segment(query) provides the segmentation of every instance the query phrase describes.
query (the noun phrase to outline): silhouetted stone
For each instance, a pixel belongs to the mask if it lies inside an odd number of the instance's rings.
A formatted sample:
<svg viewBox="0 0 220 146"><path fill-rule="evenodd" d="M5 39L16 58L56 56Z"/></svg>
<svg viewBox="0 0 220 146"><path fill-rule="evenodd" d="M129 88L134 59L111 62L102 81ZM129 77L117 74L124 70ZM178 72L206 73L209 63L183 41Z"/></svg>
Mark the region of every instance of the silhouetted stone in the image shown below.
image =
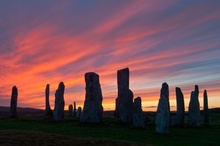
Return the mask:
<svg viewBox="0 0 220 146"><path fill-rule="evenodd" d="M138 97L134 99L134 107L133 120L133 124L135 127L142 128L144 127L144 122L142 110L141 99L142 98Z"/></svg>
<svg viewBox="0 0 220 146"><path fill-rule="evenodd" d="M45 109L46 115L46 120L50 121L53 120L53 111L51 110L49 100L50 86L49 84L46 85L45 94L45 99L46 105Z"/></svg>
<svg viewBox="0 0 220 146"><path fill-rule="evenodd" d="M57 121L62 121L64 118L64 108L65 104L64 99L64 94L65 86L63 82L60 82L57 91L56 89L55 98L55 104L54 113L53 117L54 115L54 120Z"/></svg>
<svg viewBox="0 0 220 146"><path fill-rule="evenodd" d="M68 108L69 117L70 116L74 115L73 114L73 107L71 103Z"/></svg>
<svg viewBox="0 0 220 146"><path fill-rule="evenodd" d="M74 102L74 105L73 116L76 117L76 102Z"/></svg>
<svg viewBox="0 0 220 146"><path fill-rule="evenodd" d="M118 92L118 96L116 100L116 117L119 117L120 121L126 123L131 123L133 120L133 94L131 90L129 88L129 69L127 68L120 70L117 71L117 76Z"/></svg>
<svg viewBox="0 0 220 146"><path fill-rule="evenodd" d="M170 109L169 96L169 86L165 81L162 85L162 87L160 93L160 97L163 95L167 100L168 102L168 106L169 112L170 114Z"/></svg>
<svg viewBox="0 0 220 146"><path fill-rule="evenodd" d="M100 123L102 120L102 115L103 111L102 102L103 96L102 98L102 93L99 81L99 75L95 73L91 72L85 74L86 89L86 93L82 115L80 118L80 122L93 123Z"/></svg>
<svg viewBox="0 0 220 146"><path fill-rule="evenodd" d="M184 97L182 92L180 88L178 87L176 87L176 97L177 109L176 118L175 125L183 125L184 123L185 108L184 103Z"/></svg>
<svg viewBox="0 0 220 146"><path fill-rule="evenodd" d="M189 106L189 119L188 117L189 122L189 126L192 127L199 127L200 125L200 108L199 99L198 101L199 90L198 85L195 85L195 90L191 92L191 94Z"/></svg>
<svg viewBox="0 0 220 146"><path fill-rule="evenodd" d="M80 118L82 109L81 107L78 107L76 114L76 117L79 118Z"/></svg>
<svg viewBox="0 0 220 146"><path fill-rule="evenodd" d="M204 102L203 101L204 105L203 107L204 117L204 126L207 126L208 128L209 124L209 114L208 101L207 91L205 89L204 92L203 98Z"/></svg>
<svg viewBox="0 0 220 146"><path fill-rule="evenodd" d="M167 98L163 95L162 95L159 100L158 106L156 114L156 122L155 120L156 128L156 133L165 134L169 133L169 128L170 118L169 114L171 113L169 113L168 102Z"/></svg>
<svg viewBox="0 0 220 146"><path fill-rule="evenodd" d="M13 86L12 89L11 99L10 106L10 117L12 118L16 118L17 116L17 102L18 94L18 90L16 86Z"/></svg>
<svg viewBox="0 0 220 146"><path fill-rule="evenodd" d="M169 96L169 86L165 81L162 85L162 87L160 93L160 97L162 97L162 95L167 99L168 107L168 112L169 110L168 116L170 120L169 119L170 123L169 121L170 125L172 124L172 120L170 114L170 109Z"/></svg>

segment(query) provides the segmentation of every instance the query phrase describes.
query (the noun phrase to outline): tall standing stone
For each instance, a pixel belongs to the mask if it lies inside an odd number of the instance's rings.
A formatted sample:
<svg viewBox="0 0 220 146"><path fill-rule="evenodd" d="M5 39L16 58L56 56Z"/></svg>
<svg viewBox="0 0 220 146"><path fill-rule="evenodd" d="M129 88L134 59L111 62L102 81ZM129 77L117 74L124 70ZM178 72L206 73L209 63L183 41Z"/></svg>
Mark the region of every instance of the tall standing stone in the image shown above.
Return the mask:
<svg viewBox="0 0 220 146"><path fill-rule="evenodd" d="M204 92L203 98L204 102L202 103L204 103L203 107L204 117L204 126L209 126L209 114L208 101L207 91L205 89Z"/></svg>
<svg viewBox="0 0 220 146"><path fill-rule="evenodd" d="M191 96L189 106L189 116L188 120L190 128L191 127L200 127L200 106L198 98L199 94L199 89L198 85L195 85L195 90L191 92Z"/></svg>
<svg viewBox="0 0 220 146"><path fill-rule="evenodd" d="M11 99L10 106L10 117L12 118L16 118L17 116L17 102L18 94L18 90L16 86L13 86L12 89Z"/></svg>
<svg viewBox="0 0 220 146"><path fill-rule="evenodd" d="M138 97L134 99L134 106L133 121L133 125L138 128L143 128L144 126L144 120L142 110L141 98L139 97Z"/></svg>
<svg viewBox="0 0 220 146"><path fill-rule="evenodd" d="M166 97L163 95L162 95L159 100L158 106L156 114L156 118L155 122L156 126L156 133L165 134L169 133L169 131L170 118L169 113L170 115L169 111L168 101Z"/></svg>
<svg viewBox="0 0 220 146"><path fill-rule="evenodd" d="M74 115L73 114L73 107L71 103L68 108L69 117L70 116Z"/></svg>
<svg viewBox="0 0 220 146"><path fill-rule="evenodd" d="M86 89L86 93L85 97L84 106L82 114L80 118L80 122L93 123L100 123L102 120L103 107L102 106L102 100L103 100L101 88L99 81L99 75L93 72L90 72L85 74Z"/></svg>
<svg viewBox="0 0 220 146"><path fill-rule="evenodd" d="M184 101L184 97L182 92L180 88L178 87L176 87L176 97L177 109L176 118L175 125L183 125L184 123L185 108Z"/></svg>
<svg viewBox="0 0 220 146"><path fill-rule="evenodd" d="M45 94L45 99L46 105L45 109L46 115L46 120L51 121L53 118L53 111L51 110L49 100L50 86L49 84L46 85Z"/></svg>
<svg viewBox="0 0 220 146"><path fill-rule="evenodd" d="M120 70L117 71L117 76L118 92L118 96L116 100L116 109L115 114L116 112L116 117L119 117L120 121L126 123L131 123L133 120L133 93L129 88L129 69L127 68Z"/></svg>
<svg viewBox="0 0 220 146"><path fill-rule="evenodd" d="M162 87L160 93L160 97L163 95L167 100L168 102L168 106L169 112L170 114L170 109L169 96L169 86L165 81L162 85Z"/></svg>
<svg viewBox="0 0 220 146"><path fill-rule="evenodd" d="M76 102L74 100L74 105L73 116L76 117Z"/></svg>
<svg viewBox="0 0 220 146"><path fill-rule="evenodd" d="M62 121L64 118L64 108L65 104L64 99L64 94L65 86L63 82L60 82L57 91L56 89L55 97L55 101L54 116L54 120L57 121Z"/></svg>

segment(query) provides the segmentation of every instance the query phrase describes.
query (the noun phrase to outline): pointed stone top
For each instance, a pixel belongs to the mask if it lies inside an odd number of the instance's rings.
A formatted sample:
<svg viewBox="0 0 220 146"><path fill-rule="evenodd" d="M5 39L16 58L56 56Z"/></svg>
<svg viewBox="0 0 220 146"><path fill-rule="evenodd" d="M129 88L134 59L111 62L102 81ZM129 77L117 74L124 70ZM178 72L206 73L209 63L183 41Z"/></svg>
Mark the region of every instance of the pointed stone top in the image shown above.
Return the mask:
<svg viewBox="0 0 220 146"><path fill-rule="evenodd" d="M60 82L58 86L58 90L66 88L65 87L65 86L63 82Z"/></svg>
<svg viewBox="0 0 220 146"><path fill-rule="evenodd" d="M17 87L15 86L13 86L12 89L17 89Z"/></svg>
<svg viewBox="0 0 220 146"><path fill-rule="evenodd" d="M18 90L16 86L13 86L12 88L12 92L16 94L17 94Z"/></svg>
<svg viewBox="0 0 220 146"><path fill-rule="evenodd" d="M199 90L199 86L197 85L195 85L195 91L198 91Z"/></svg>
<svg viewBox="0 0 220 146"><path fill-rule="evenodd" d="M118 72L123 71L128 71L129 73L129 68L127 68L129 67L118 70Z"/></svg>
<svg viewBox="0 0 220 146"><path fill-rule="evenodd" d="M168 85L165 81L162 85L162 87L168 87Z"/></svg>

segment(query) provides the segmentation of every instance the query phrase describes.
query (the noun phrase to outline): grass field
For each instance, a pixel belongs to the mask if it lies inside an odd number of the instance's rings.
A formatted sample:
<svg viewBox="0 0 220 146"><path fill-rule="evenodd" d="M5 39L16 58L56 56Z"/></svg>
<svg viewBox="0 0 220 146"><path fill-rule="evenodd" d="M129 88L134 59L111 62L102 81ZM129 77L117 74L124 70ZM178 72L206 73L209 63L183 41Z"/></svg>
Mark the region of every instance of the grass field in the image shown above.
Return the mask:
<svg viewBox="0 0 220 146"><path fill-rule="evenodd" d="M158 145L169 146L174 145L195 146L220 145L220 110L210 110L210 127L208 128L201 126L201 128L189 128L186 123L185 127L171 127L169 135L159 135L155 133L154 114L149 115L152 122L147 128L139 129L134 128L132 125L128 125L119 123L115 118L109 117L105 117L102 123L98 125L88 124L80 124L76 118L70 117L66 117L63 122L46 122L41 116L31 117L21 117L16 119L12 119L4 117L0 117L0 145L68 145Z"/></svg>

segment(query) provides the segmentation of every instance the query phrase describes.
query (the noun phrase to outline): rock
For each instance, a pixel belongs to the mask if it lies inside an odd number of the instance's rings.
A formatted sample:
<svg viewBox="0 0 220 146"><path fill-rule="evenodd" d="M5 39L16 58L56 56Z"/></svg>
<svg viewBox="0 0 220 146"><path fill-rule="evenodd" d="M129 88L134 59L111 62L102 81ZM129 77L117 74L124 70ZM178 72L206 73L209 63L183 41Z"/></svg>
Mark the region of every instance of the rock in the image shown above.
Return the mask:
<svg viewBox="0 0 220 146"><path fill-rule="evenodd" d="M11 99L10 106L10 117L12 118L16 118L17 116L17 102L18 94L18 90L16 86L13 86L12 89Z"/></svg>
<svg viewBox="0 0 220 146"><path fill-rule="evenodd" d="M46 85L45 94L45 99L46 105L45 109L46 115L46 120L49 121L53 120L53 111L51 110L49 100L50 86L49 84Z"/></svg>
<svg viewBox="0 0 220 146"><path fill-rule="evenodd" d="M72 116L73 114L73 107L71 103L68 108L68 112L69 116Z"/></svg>
<svg viewBox="0 0 220 146"><path fill-rule="evenodd" d="M199 90L198 85L195 85L195 90L191 92L191 94L189 106L189 115L188 122L190 127L200 127L200 106L198 98L199 92Z"/></svg>
<svg viewBox="0 0 220 146"><path fill-rule="evenodd" d="M54 115L53 113L54 117L54 120L57 121L62 121L64 118L64 108L65 104L64 99L64 94L65 86L63 82L60 82L57 91L56 89L55 98L55 102Z"/></svg>
<svg viewBox="0 0 220 146"><path fill-rule="evenodd" d="M170 114L170 109L169 96L169 86L165 81L162 85L162 87L160 93L160 97L163 95L167 100L168 102L168 106L169 112Z"/></svg>
<svg viewBox="0 0 220 146"><path fill-rule="evenodd" d="M74 102L74 105L73 116L76 117L76 102Z"/></svg>
<svg viewBox="0 0 220 146"><path fill-rule="evenodd" d="M81 107L78 107L76 115L77 118L80 118L81 117L81 113L82 109Z"/></svg>
<svg viewBox="0 0 220 146"><path fill-rule="evenodd" d="M208 127L209 125L209 114L208 101L207 91L205 89L204 92L203 98L204 102L203 101L204 105L203 107L204 117L204 126Z"/></svg>
<svg viewBox="0 0 220 146"><path fill-rule="evenodd" d="M145 127L144 126L144 122L142 110L141 98L139 97L138 97L134 99L134 108L133 119L133 123L134 127L141 128Z"/></svg>
<svg viewBox="0 0 220 146"><path fill-rule="evenodd" d="M172 122L172 119L170 115L170 109L169 96L169 86L165 81L162 85L162 87L160 93L160 97L164 96L167 100L168 105L168 109L169 113L168 116L170 120L169 124L170 122L170 126Z"/></svg>
<svg viewBox="0 0 220 146"><path fill-rule="evenodd" d="M156 128L156 133L163 134L168 134L169 132L170 116L169 117L170 112L169 114L168 102L167 98L163 95L162 95L159 100L158 106L156 114L156 122L155 120Z"/></svg>
<svg viewBox="0 0 220 146"><path fill-rule="evenodd" d="M80 118L80 122L87 123L100 123L102 120L103 107L102 106L102 99L103 101L102 93L99 81L99 75L93 72L90 72L85 74L86 89L86 93L85 97L84 106L83 110L82 115Z"/></svg>
<svg viewBox="0 0 220 146"><path fill-rule="evenodd" d="M131 123L133 120L133 93L129 88L129 69L127 68L120 70L117 71L117 76L118 92L118 96L116 100L116 109L115 114L116 112L116 117L119 117L119 120L122 122L127 123Z"/></svg>
<svg viewBox="0 0 220 146"><path fill-rule="evenodd" d="M184 123L185 108L184 103L184 97L182 92L180 88L178 87L176 87L176 97L177 111L176 116L175 125L183 125Z"/></svg>

